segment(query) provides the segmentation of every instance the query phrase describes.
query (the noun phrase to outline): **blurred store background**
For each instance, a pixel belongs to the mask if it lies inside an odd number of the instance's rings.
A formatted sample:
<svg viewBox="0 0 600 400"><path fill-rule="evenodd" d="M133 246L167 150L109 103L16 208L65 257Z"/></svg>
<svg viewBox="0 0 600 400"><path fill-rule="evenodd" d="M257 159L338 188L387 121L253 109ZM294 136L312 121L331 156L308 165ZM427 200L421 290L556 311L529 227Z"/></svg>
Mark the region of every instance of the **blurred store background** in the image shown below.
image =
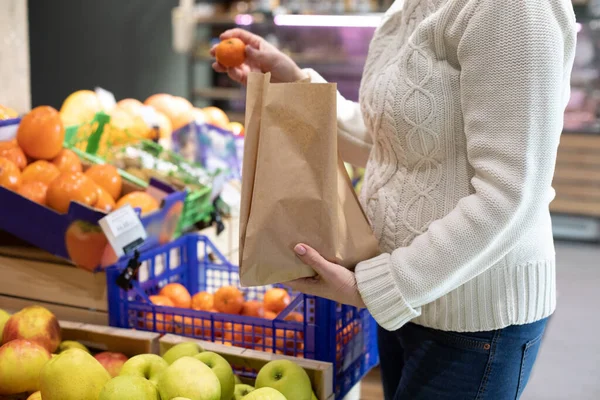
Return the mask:
<svg viewBox="0 0 600 400"><path fill-rule="evenodd" d="M314 68L330 81L337 82L340 91L348 98L357 100L359 82L369 43L379 19L392 0L348 0L330 1L308 0L219 1L203 2L168 0L155 1L141 0L63 0L57 1L29 0L28 7L31 90L31 107L46 104L59 108L69 94L83 88L101 87L110 89L118 99L129 98L143 99L155 93L167 93L188 98L196 107L216 106L226 111L231 120L243 122L244 90L224 76L213 72L208 51L222 31L239 25L261 35L287 53L300 65ZM572 96L565 115L565 128L560 147L554 184L558 195L552 206L558 258L558 310L550 323L539 361L524 400L600 399L600 345L596 339L600 284L600 109L600 1L574 1L578 24L578 45L572 79ZM363 387L363 399L382 398L374 375Z"/></svg>

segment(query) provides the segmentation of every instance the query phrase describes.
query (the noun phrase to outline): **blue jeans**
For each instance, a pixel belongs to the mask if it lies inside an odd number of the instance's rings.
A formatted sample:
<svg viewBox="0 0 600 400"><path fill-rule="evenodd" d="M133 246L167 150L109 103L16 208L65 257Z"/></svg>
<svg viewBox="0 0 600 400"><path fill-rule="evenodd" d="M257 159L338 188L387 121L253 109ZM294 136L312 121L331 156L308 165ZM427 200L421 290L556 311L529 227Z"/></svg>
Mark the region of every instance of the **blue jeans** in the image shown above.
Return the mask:
<svg viewBox="0 0 600 400"><path fill-rule="evenodd" d="M510 400L519 399L527 383L540 346L547 319L526 325L513 326L493 331L468 333L446 332L427 328L410 323L393 333L380 328L378 337L383 386L386 400Z"/></svg>

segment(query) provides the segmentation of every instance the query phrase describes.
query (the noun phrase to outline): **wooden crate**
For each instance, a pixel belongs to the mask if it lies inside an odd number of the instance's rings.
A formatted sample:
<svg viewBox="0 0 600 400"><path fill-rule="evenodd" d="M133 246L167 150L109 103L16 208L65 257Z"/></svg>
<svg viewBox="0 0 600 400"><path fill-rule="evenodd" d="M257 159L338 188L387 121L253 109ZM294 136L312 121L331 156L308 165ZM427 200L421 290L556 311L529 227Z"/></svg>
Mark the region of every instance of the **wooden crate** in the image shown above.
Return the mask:
<svg viewBox="0 0 600 400"><path fill-rule="evenodd" d="M600 135L564 133L561 138L553 184L556 191L556 197L550 206L552 212L557 213L593 217L600 217Z"/></svg>
<svg viewBox="0 0 600 400"><path fill-rule="evenodd" d="M293 361L306 370L311 380L315 393L319 400L333 400L335 396L333 390L333 365L330 363L285 356L268 353L235 347L230 347L215 343L196 340L175 335L168 334L159 339L160 354L164 354L169 349L175 345L184 342L197 342L207 351L215 352L223 357L233 366L248 368L258 370L270 361L278 359L287 359Z"/></svg>
<svg viewBox="0 0 600 400"><path fill-rule="evenodd" d="M92 350L119 352L131 357L141 354L158 354L159 350L159 342L160 334L150 332L131 330L67 321L60 321L62 340L72 340L80 342Z"/></svg>

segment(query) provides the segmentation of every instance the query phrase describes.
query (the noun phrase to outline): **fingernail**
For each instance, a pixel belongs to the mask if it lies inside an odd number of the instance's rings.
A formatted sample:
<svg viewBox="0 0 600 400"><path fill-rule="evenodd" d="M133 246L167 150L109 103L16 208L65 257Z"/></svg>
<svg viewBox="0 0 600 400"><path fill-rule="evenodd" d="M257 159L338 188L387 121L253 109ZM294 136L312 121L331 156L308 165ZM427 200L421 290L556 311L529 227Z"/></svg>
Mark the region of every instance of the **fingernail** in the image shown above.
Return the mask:
<svg viewBox="0 0 600 400"><path fill-rule="evenodd" d="M296 245L294 249L294 250L298 255L302 256L306 254L306 248L304 246L300 245Z"/></svg>

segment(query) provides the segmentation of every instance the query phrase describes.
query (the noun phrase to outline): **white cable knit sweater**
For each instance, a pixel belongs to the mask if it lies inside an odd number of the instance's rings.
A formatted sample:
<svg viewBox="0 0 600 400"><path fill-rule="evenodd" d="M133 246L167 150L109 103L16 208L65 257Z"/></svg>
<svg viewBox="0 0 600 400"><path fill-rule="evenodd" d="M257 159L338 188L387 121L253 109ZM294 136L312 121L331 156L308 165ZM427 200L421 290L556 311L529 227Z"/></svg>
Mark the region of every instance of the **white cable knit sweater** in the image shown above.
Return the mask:
<svg viewBox="0 0 600 400"><path fill-rule="evenodd" d="M550 315L555 308L555 257L548 204L555 197L551 184L565 107L569 96L569 82L576 40L575 18L570 0L397 0L386 14L371 44L361 86L360 105L338 97L339 147L344 159L358 165L368 163L361 201L384 253L355 267L358 286L365 303L379 324L389 330L396 330L409 321L437 329L455 331L480 331L533 322ZM313 82L323 81L314 71L309 71Z"/></svg>

